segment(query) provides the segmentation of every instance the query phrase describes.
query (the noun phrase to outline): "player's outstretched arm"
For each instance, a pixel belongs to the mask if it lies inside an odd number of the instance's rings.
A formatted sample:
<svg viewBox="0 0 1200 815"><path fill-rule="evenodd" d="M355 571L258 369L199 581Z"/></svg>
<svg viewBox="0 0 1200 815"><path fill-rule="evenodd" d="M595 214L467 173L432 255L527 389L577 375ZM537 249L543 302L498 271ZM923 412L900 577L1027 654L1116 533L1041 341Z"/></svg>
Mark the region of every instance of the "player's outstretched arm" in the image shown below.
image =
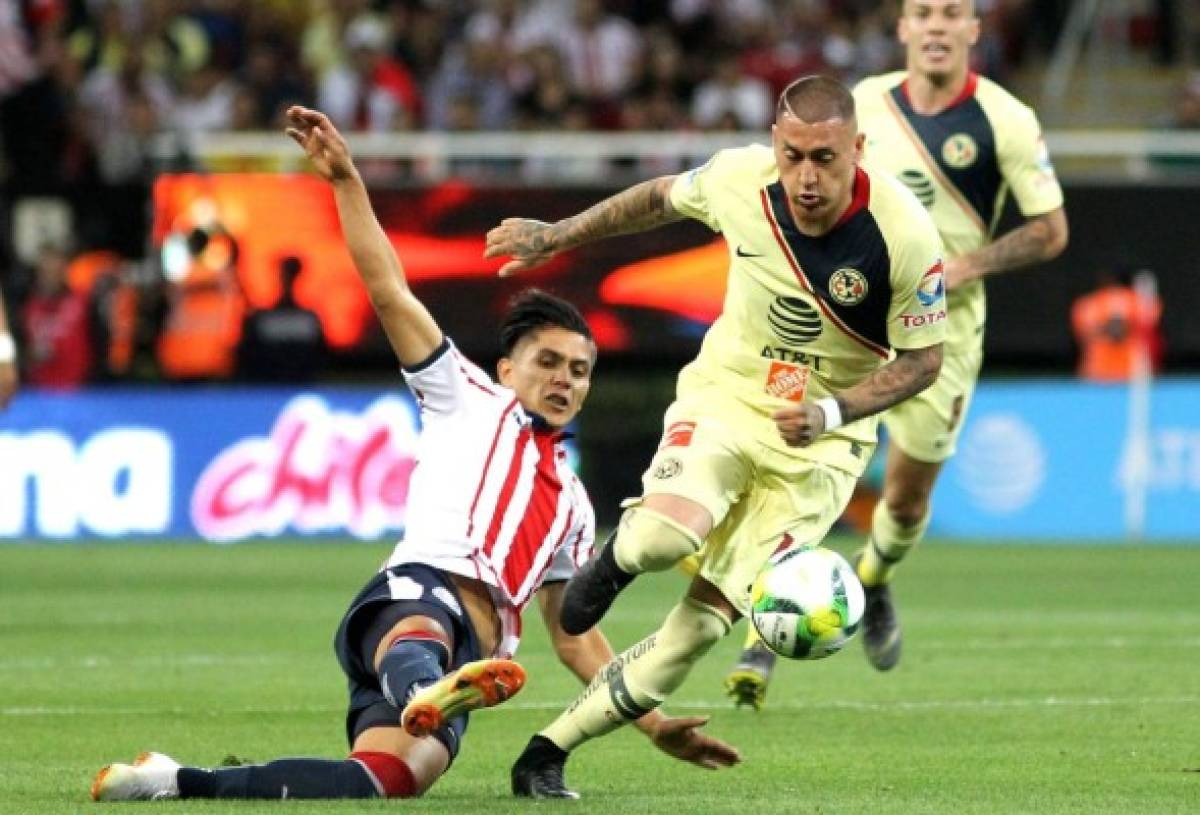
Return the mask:
<svg viewBox="0 0 1200 815"><path fill-rule="evenodd" d="M736 748L699 730L708 721L708 717L670 717L656 709L633 722L659 749L676 758L707 769L718 769L740 763L740 755ZM543 585L538 594L539 606L556 653L565 666L585 684L592 682L598 672L615 657L609 642L597 626L578 636L572 636L563 631L560 623L562 599L565 583L557 582Z"/></svg>
<svg viewBox="0 0 1200 815"><path fill-rule="evenodd" d="M988 275L1012 271L1053 259L1064 251L1069 241L1069 228L1065 210L1061 207L1046 213L1031 217L1023 224L1006 233L981 249L946 261L945 272L947 290L952 290L968 282Z"/></svg>
<svg viewBox="0 0 1200 815"><path fill-rule="evenodd" d="M424 361L443 343L442 333L434 319L409 288L402 265L374 213L364 184L355 166L343 137L324 113L299 106L292 106L287 113L290 126L285 132L305 150L318 174L332 185L344 237L357 271L366 288L374 309L401 364L410 367Z"/></svg>
<svg viewBox="0 0 1200 815"><path fill-rule="evenodd" d="M917 349L897 349L897 356L855 385L835 395L833 400L840 415L839 425L879 413L922 391L934 382L940 370L943 356L943 345L939 344ZM809 445L826 430L830 422L824 408L816 402L803 402L775 412L772 417L782 438L791 446L804 447Z"/></svg>
<svg viewBox="0 0 1200 815"><path fill-rule="evenodd" d="M671 175L642 182L598 203L581 213L551 224L531 219L509 218L487 233L485 257L512 257L498 272L501 277L510 276L541 265L558 253L590 242L617 235L646 231L684 218L671 205L670 190L677 176Z"/></svg>
<svg viewBox="0 0 1200 815"><path fill-rule="evenodd" d="M15 342L8 326L3 296L0 292L0 410L5 409L17 391L18 383L16 352Z"/></svg>

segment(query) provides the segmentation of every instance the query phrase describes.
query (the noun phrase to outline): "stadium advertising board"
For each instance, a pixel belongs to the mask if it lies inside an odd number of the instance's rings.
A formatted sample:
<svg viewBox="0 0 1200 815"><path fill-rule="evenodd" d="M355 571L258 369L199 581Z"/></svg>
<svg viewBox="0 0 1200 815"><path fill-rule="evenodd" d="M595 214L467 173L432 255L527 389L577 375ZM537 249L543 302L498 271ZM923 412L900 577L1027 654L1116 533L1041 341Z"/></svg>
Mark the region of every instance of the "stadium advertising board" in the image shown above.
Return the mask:
<svg viewBox="0 0 1200 815"><path fill-rule="evenodd" d="M1143 435L1128 432L1129 390L1125 386L1044 382L983 383L976 394L954 458L949 462L935 494L933 535L953 537L1088 539L1120 538L1130 526L1131 506L1145 537L1200 541L1200 391L1200 381L1167 381L1155 384L1150 399L1150 420Z"/></svg>
<svg viewBox="0 0 1200 815"><path fill-rule="evenodd" d="M350 535L366 539L392 535L403 527L409 475L415 463L416 411L406 391L388 394L373 390L332 390L300 394L279 390L198 390L102 392L75 396L21 395L0 420L0 538L107 538L200 537L217 542L282 535Z"/></svg>
<svg viewBox="0 0 1200 815"><path fill-rule="evenodd" d="M217 542L285 535L392 538L403 528L418 425L415 407L404 390L332 389L307 392L233 389L109 390L66 396L23 392L0 418L0 539L29 539L198 537ZM1126 532L1130 499L1139 486L1136 450L1144 449L1144 531L1145 537L1200 541L1200 386L1200 382L1166 381L1154 386L1146 444L1140 449L1126 434L1127 389L1071 383L982 383L958 446L935 495L934 535L953 538L1120 539ZM586 415L580 433L581 454L588 456ZM628 461L634 480L643 459Z"/></svg>

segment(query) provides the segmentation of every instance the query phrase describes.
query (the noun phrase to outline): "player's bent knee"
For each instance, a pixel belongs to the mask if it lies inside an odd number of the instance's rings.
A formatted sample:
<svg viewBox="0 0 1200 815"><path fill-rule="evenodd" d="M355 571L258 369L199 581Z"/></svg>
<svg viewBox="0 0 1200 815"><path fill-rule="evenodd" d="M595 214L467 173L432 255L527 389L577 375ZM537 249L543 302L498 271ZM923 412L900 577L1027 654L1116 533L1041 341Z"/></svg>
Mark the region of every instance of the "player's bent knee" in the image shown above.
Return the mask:
<svg viewBox="0 0 1200 815"><path fill-rule="evenodd" d="M418 796L420 792L413 773L405 761L392 753L369 751L357 751L350 754L350 759L357 762L367 771L380 796L390 798L405 798Z"/></svg>
<svg viewBox="0 0 1200 815"><path fill-rule="evenodd" d="M664 514L638 504L626 510L622 517L614 543L614 555L617 565L624 571L631 574L638 574L648 571L660 571L670 568L683 559L695 554L701 548L702 540L693 530Z"/></svg>
<svg viewBox="0 0 1200 815"><path fill-rule="evenodd" d="M719 608L692 597L685 597L669 614L662 628L663 638L672 643L677 643L681 649L696 654L697 659L729 633L732 627L731 619Z"/></svg>
<svg viewBox="0 0 1200 815"><path fill-rule="evenodd" d="M651 697L660 700L676 690L686 677L692 666L729 632L732 623L720 610L692 598L685 598L672 610L655 636L651 646L640 659L632 662L628 669L631 679Z"/></svg>
<svg viewBox="0 0 1200 815"><path fill-rule="evenodd" d="M896 500L888 501L886 505L888 515L895 524L901 527L908 528L918 527L927 521L930 514L930 505L927 497L906 497Z"/></svg>

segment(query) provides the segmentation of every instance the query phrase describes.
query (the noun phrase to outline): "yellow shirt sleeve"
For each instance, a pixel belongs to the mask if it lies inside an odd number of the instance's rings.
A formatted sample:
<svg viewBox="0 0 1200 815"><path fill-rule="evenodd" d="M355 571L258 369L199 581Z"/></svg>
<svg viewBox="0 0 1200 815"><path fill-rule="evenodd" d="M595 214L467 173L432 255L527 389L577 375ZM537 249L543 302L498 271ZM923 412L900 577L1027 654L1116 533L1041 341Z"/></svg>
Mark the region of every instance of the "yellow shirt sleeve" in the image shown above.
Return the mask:
<svg viewBox="0 0 1200 815"><path fill-rule="evenodd" d="M702 222L715 232L721 232L722 228L717 208L713 205L719 176L722 171L722 157L725 150L716 154L702 166L683 173L677 177L671 188L669 201L678 213Z"/></svg>
<svg viewBox="0 0 1200 815"><path fill-rule="evenodd" d="M914 198L906 226L893 250L892 273L891 277L893 294L889 311L888 332L889 344L895 349L918 349L942 343L945 339L948 313L943 272L943 251L941 239L932 220Z"/></svg>
<svg viewBox="0 0 1200 815"><path fill-rule="evenodd" d="M1032 110L1020 104L1007 116L1003 127L999 129L998 157L1000 170L1010 187L1021 213L1027 217L1048 213L1063 206L1063 194L1052 163L1036 116Z"/></svg>

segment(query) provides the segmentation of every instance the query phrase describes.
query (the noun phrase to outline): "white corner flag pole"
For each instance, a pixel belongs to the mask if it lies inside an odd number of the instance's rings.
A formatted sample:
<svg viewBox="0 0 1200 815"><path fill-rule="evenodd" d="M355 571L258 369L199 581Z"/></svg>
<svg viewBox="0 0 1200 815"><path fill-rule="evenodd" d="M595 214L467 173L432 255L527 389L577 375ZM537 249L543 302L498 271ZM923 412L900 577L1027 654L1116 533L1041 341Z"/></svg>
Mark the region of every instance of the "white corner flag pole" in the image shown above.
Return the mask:
<svg viewBox="0 0 1200 815"><path fill-rule="evenodd" d="M1124 513L1126 537L1134 541L1142 540L1145 532L1147 496L1149 484L1151 439L1150 412L1152 373L1149 342L1149 326L1142 326L1142 316L1153 314L1157 291L1156 279L1151 271L1143 270L1134 275L1133 286L1138 310L1130 319L1133 344L1133 356L1129 390L1126 444L1125 500Z"/></svg>

